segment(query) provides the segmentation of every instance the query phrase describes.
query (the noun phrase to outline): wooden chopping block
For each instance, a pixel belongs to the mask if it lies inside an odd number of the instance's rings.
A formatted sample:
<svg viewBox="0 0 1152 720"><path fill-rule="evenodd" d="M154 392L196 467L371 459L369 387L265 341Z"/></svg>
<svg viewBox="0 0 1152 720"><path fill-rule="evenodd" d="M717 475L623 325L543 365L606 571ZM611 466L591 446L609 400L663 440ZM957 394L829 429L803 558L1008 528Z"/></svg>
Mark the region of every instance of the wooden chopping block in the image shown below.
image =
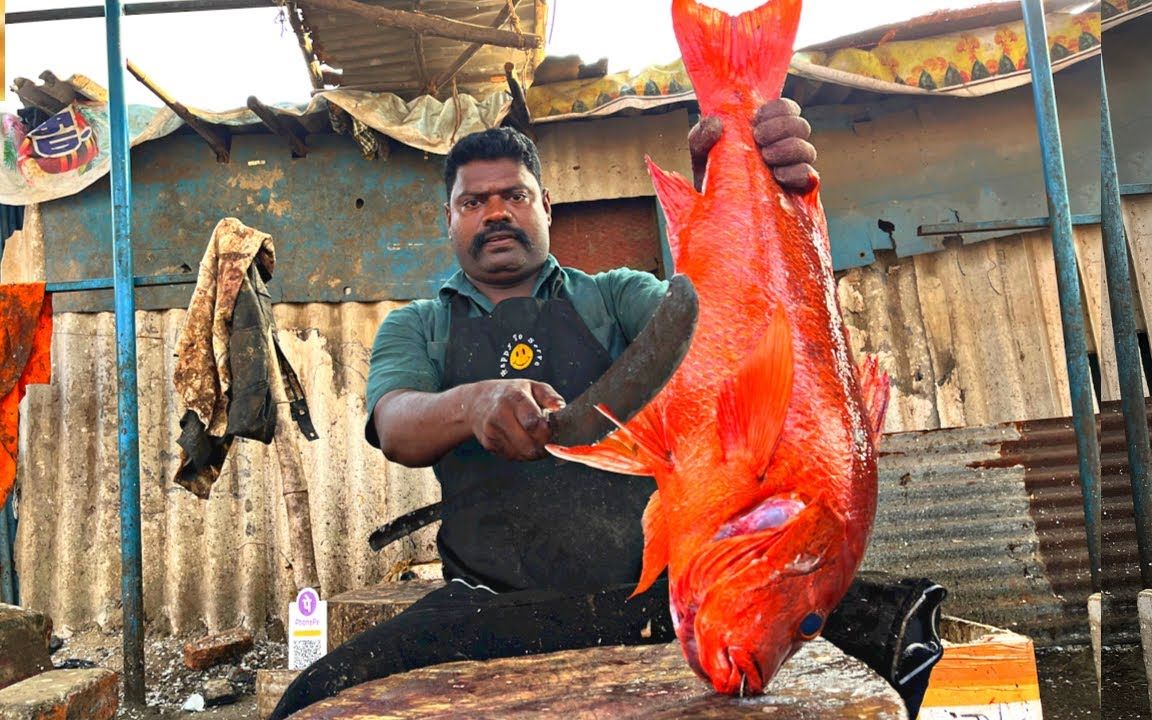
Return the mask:
<svg viewBox="0 0 1152 720"><path fill-rule="evenodd" d="M355 635L375 625L393 618L428 593L445 585L441 580L415 580L402 582L388 582L369 587L347 592L328 598L328 641L330 650L342 644Z"/></svg>
<svg viewBox="0 0 1152 720"><path fill-rule="evenodd" d="M603 647L497 660L458 662L419 669L360 685L294 714L291 720L333 720L369 717L406 718L561 718L571 720L613 718L660 719L688 717L721 720L744 718L771 718L775 720L815 720L827 718L852 718L860 720L908 720L900 695L869 668L822 639L806 644L782 669L763 696L742 699L720 696L690 670L677 643L636 647Z"/></svg>

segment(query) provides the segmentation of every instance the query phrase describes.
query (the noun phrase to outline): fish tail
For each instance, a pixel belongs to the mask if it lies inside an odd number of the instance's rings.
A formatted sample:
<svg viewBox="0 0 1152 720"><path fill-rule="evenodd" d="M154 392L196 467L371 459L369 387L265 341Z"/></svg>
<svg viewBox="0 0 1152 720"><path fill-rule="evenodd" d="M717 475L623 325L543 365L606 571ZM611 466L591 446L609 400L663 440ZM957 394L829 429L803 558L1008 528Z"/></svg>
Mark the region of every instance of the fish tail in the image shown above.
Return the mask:
<svg viewBox="0 0 1152 720"><path fill-rule="evenodd" d="M780 96L790 61L801 10L801 0L770 0L760 7L733 17L722 11L701 5L695 0L673 0L672 14L675 33L682 52L685 67L692 81L702 114L711 115L726 106L734 104L756 107Z"/></svg>

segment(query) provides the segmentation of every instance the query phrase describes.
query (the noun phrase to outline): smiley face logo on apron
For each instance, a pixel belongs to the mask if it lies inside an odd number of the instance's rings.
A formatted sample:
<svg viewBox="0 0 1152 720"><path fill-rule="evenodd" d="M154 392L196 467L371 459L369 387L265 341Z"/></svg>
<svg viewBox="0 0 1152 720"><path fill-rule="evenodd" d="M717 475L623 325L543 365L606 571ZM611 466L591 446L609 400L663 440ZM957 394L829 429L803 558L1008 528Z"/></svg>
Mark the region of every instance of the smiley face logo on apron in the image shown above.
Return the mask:
<svg viewBox="0 0 1152 720"><path fill-rule="evenodd" d="M539 367L542 359L542 352L533 337L527 337L522 333L514 333L500 356L500 377L506 377L511 373L521 372L533 367Z"/></svg>

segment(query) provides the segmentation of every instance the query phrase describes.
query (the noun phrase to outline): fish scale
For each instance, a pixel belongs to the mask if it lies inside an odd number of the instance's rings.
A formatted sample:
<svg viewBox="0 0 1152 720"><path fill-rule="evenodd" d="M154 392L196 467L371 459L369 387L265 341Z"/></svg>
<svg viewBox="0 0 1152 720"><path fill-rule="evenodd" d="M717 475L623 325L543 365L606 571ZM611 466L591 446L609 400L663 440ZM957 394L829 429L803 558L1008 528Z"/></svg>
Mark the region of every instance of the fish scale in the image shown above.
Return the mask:
<svg viewBox="0 0 1152 720"><path fill-rule="evenodd" d="M592 447L548 447L557 456L601 468L655 477L657 488L644 515L644 568L636 590L641 593L668 567L671 610L686 661L720 693L761 693L781 666L805 642L812 639L847 590L865 550L876 508L876 451L889 385L873 360L854 368L836 295L824 215L816 182L809 193L784 192L760 157L749 122L761 103L780 96L800 11L800 0L775 0L735 18L689 0L673 0L673 25L703 114L720 117L724 131L710 152L703 194L685 179L648 164L665 215L675 267L695 285L699 304L697 327L681 366L649 406Z"/></svg>

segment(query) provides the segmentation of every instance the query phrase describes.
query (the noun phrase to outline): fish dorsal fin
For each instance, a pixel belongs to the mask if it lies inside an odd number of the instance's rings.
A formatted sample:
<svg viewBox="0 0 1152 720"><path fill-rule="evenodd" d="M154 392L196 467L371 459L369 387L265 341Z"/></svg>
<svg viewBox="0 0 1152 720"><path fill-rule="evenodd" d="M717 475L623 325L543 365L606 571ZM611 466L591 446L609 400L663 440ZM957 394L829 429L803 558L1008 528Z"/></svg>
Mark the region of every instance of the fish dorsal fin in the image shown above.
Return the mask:
<svg viewBox="0 0 1152 720"><path fill-rule="evenodd" d="M696 203L701 196L688 179L678 173L661 170L650 158L646 156L647 165L659 203L664 213L669 246L674 264L680 260L682 248L680 240L680 232L687 223Z"/></svg>
<svg viewBox="0 0 1152 720"><path fill-rule="evenodd" d="M873 443L877 442L882 434L890 393L890 380L888 374L880 370L877 356L869 355L857 369L858 376L862 397L868 417L868 421Z"/></svg>
<svg viewBox="0 0 1152 720"><path fill-rule="evenodd" d="M567 447L551 444L545 446L546 450L554 456L606 471L632 475L655 476L671 468L672 455L664 428L661 415L657 414L654 402L625 425L602 404L595 408L619 428L598 442L588 446Z"/></svg>
<svg viewBox="0 0 1152 720"><path fill-rule="evenodd" d="M669 557L669 540L659 490L653 492L643 514L642 523L645 541L643 555L642 573L635 590L630 597L634 597L647 591L667 566Z"/></svg>
<svg viewBox="0 0 1152 720"><path fill-rule="evenodd" d="M703 115L713 115L724 106L739 103L754 108L780 95L788 69L801 11L801 0L770 0L759 7L734 17L722 11L699 4L696 0L674 0L672 10L673 26L687 72L691 79ZM750 102L741 96L751 93Z"/></svg>
<svg viewBox="0 0 1152 720"><path fill-rule="evenodd" d="M780 437L792 393L793 359L790 327L783 307L778 305L772 313L766 332L733 377L726 381L719 397L718 416L719 431L726 459L746 458L758 478L766 471Z"/></svg>

